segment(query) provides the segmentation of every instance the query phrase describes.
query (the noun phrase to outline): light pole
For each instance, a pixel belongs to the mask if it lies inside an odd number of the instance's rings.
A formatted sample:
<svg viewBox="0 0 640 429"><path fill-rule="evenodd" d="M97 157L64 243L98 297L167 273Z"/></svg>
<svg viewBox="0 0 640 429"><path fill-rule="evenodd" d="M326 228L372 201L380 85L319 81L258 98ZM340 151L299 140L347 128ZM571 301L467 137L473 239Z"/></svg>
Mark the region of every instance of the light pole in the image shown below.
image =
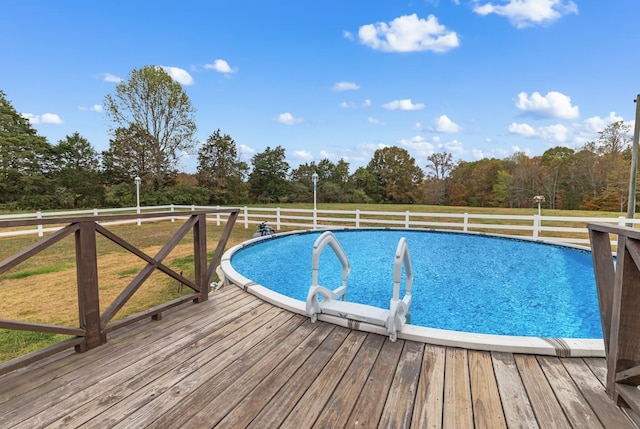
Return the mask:
<svg viewBox="0 0 640 429"><path fill-rule="evenodd" d="M140 187L141 179L139 176L135 176L134 180L136 187L136 210L137 214L140 214ZM138 226L140 226L141 222L140 218L138 218L137 223Z"/></svg>
<svg viewBox="0 0 640 429"><path fill-rule="evenodd" d="M538 216L541 216L541 203L545 202L545 196L543 195L537 195L539 196L534 196L534 202L537 203L538 207Z"/></svg>
<svg viewBox="0 0 640 429"><path fill-rule="evenodd" d="M312 175L313 187L313 229L316 229L317 225L317 220L316 199L316 192L318 177L318 175L315 171Z"/></svg>

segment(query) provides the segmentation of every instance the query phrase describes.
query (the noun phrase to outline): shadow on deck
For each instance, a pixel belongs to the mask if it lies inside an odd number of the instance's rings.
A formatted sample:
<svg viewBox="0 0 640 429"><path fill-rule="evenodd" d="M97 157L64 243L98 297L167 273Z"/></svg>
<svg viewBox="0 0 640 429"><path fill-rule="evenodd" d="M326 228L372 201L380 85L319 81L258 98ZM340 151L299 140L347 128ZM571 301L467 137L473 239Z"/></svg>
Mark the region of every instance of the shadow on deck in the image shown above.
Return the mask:
<svg viewBox="0 0 640 429"><path fill-rule="evenodd" d="M390 342L386 337L347 329L322 322L311 324L308 319L265 303L236 287L226 287L211 294L208 301L198 304L186 304L165 313L161 321L141 321L109 335L109 343L81 354L64 352L0 377L0 427L24 428L51 427L115 427L256 428L289 427L429 428L574 427L636 428L630 419L605 393L606 365L603 358L564 358L466 350L404 341Z"/></svg>

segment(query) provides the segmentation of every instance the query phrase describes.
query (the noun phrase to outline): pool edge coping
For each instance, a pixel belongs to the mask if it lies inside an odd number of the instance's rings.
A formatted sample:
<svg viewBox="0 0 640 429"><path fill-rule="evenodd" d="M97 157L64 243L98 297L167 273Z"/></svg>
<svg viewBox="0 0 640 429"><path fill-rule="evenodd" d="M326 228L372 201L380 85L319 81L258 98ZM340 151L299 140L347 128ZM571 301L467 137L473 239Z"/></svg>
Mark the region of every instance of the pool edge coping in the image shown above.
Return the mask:
<svg viewBox="0 0 640 429"><path fill-rule="evenodd" d="M429 344L475 350L569 357L605 357L604 341L600 339L552 338L482 334L431 328L408 324L397 334L397 338ZM234 253L247 246L257 242L287 235L309 233L309 230L297 230L269 236L256 237L228 249L222 256L220 266L224 276L224 285L233 284L271 304L289 311L308 317L304 302L278 293L243 276L235 271L230 262ZM318 320L348 328L388 336L386 328L366 323L324 314L318 314ZM521 238L494 234L465 232L465 234L485 235L521 239ZM538 240L538 242L569 247L562 243ZM366 228L337 228L330 228L330 230L351 229L368 229ZM405 230L407 228L382 228ZM443 232L461 232L437 230Z"/></svg>

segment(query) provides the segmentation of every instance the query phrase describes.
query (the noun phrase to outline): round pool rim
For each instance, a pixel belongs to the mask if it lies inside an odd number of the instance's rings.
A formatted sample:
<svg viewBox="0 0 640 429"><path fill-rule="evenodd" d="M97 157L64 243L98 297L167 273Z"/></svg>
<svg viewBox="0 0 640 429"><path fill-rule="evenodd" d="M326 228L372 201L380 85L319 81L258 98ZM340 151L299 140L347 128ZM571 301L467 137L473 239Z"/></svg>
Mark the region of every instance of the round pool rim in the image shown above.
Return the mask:
<svg viewBox="0 0 640 429"><path fill-rule="evenodd" d="M546 355L562 357L605 357L604 343L602 339L547 338L528 336L513 336L473 333L425 327L408 324L397 335L398 339L407 340L442 346L488 351ZM348 228L333 227L324 229L290 231L251 239L230 248L222 256L220 267L224 285L233 284L267 302L284 309L307 317L304 302L276 292L245 277L236 271L230 262L234 254L245 247L253 245L259 242L285 236L321 232L327 230L333 231L350 230L373 230L426 231L504 238L547 244L563 247L591 251L587 247L577 246L550 240L485 233L412 228ZM386 328L320 313L317 319L351 329L384 335L388 335Z"/></svg>

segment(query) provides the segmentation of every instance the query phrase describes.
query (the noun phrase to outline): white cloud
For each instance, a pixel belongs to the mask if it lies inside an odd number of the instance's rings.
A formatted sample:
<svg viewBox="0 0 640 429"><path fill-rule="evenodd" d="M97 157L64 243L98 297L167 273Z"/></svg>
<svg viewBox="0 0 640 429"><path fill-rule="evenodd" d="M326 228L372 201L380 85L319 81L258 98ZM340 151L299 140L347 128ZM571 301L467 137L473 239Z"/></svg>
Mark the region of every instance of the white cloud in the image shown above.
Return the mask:
<svg viewBox="0 0 640 429"><path fill-rule="evenodd" d="M83 111L88 111L99 112L97 113L103 112L103 106L98 104L96 104L90 107L80 106L79 105L78 110Z"/></svg>
<svg viewBox="0 0 640 429"><path fill-rule="evenodd" d="M333 85L331 89L338 92L352 90L356 90L360 89L360 86L355 83L351 82L346 82L342 81L337 83Z"/></svg>
<svg viewBox="0 0 640 429"><path fill-rule="evenodd" d="M367 119L369 123L376 125L385 125L384 122L381 121L375 118L371 117L370 117Z"/></svg>
<svg viewBox="0 0 640 429"><path fill-rule="evenodd" d="M334 153L328 152L324 150L322 150L321 149L320 154L321 159L325 159L325 158L333 161L333 160L337 159L337 155Z"/></svg>
<svg viewBox="0 0 640 429"><path fill-rule="evenodd" d="M559 92L552 91L543 96L538 92L532 93L530 97L524 92L518 93L518 99L514 102L517 108L538 117L574 119L579 117L579 110L578 106L572 106L570 97Z"/></svg>
<svg viewBox="0 0 640 429"><path fill-rule="evenodd" d="M419 135L413 137L409 139L401 139L399 142L402 146L410 149L416 153L420 158L425 158L433 153L435 146L432 142L430 142L423 137Z"/></svg>
<svg viewBox="0 0 640 429"><path fill-rule="evenodd" d="M421 129L423 125L422 124L421 122L416 122L415 124L415 128L417 129Z"/></svg>
<svg viewBox="0 0 640 429"><path fill-rule="evenodd" d="M110 73L104 73L103 76L103 81L108 82L115 83L119 83L123 81L123 79Z"/></svg>
<svg viewBox="0 0 640 429"><path fill-rule="evenodd" d="M566 142L568 139L568 133L569 131L567 127L561 124L557 124L555 125L541 127L538 131L539 135L545 140L550 141L561 142Z"/></svg>
<svg viewBox="0 0 640 429"><path fill-rule="evenodd" d="M308 151L304 150L298 150L293 152L295 157L296 158L305 160L309 160L313 159L313 158L312 154Z"/></svg>
<svg viewBox="0 0 640 429"><path fill-rule="evenodd" d="M255 149L243 144L241 144L238 146L238 150L240 154L253 154L257 151Z"/></svg>
<svg viewBox="0 0 640 429"><path fill-rule="evenodd" d="M528 137L536 135L536 132L534 128L528 124L524 123L511 123L507 129L509 133L516 134Z"/></svg>
<svg viewBox="0 0 640 429"><path fill-rule="evenodd" d="M433 15L429 15L426 19L418 18L416 14L400 16L389 23L381 22L360 26L358 34L361 43L373 49L388 52L405 52L428 51L443 53L459 46L459 39L455 32L447 30L445 26L438 23L438 19Z"/></svg>
<svg viewBox="0 0 640 429"><path fill-rule="evenodd" d="M291 113L287 112L280 114L276 120L276 121L287 125L291 125L303 122L303 119L294 117Z"/></svg>
<svg viewBox="0 0 640 429"><path fill-rule="evenodd" d="M352 33L346 30L343 30L343 37L349 40L353 40L354 38Z"/></svg>
<svg viewBox="0 0 640 429"><path fill-rule="evenodd" d="M435 130L442 133L456 133L461 131L461 127L455 123L449 118L445 115L441 115L440 117L435 119Z"/></svg>
<svg viewBox="0 0 640 429"><path fill-rule="evenodd" d="M192 76L185 70L177 67L167 66L160 66L172 79L179 83L183 85L192 85L194 82Z"/></svg>
<svg viewBox="0 0 640 429"><path fill-rule="evenodd" d="M372 101L369 99L365 99L363 103L363 107L370 107L372 105Z"/></svg>
<svg viewBox="0 0 640 429"><path fill-rule="evenodd" d="M588 118L584 121L584 127L585 131L595 134L605 129L609 124L623 120L622 116L617 116L614 112L610 112L608 116L604 118L597 116L592 117Z"/></svg>
<svg viewBox="0 0 640 429"><path fill-rule="evenodd" d="M395 100L385 104L382 107L389 110L420 110L424 108L426 104L420 103L414 104L411 99L404 99L402 100Z"/></svg>
<svg viewBox="0 0 640 429"><path fill-rule="evenodd" d="M59 115L51 113L45 113L41 115L37 115L29 113L22 113L21 115L26 119L32 124L54 124L58 125L63 124L63 122Z"/></svg>
<svg viewBox="0 0 640 429"><path fill-rule="evenodd" d="M511 0L505 5L496 5L489 3L474 6L474 11L479 14L484 16L494 13L507 18L516 28L524 28L529 26L549 24L559 19L563 16L572 13L578 13L578 8L575 2L571 0Z"/></svg>
<svg viewBox="0 0 640 429"><path fill-rule="evenodd" d="M340 107L345 109L348 108L354 108L356 107L355 103L351 102L348 102L344 101L340 103L339 104Z"/></svg>
<svg viewBox="0 0 640 429"><path fill-rule="evenodd" d="M528 124L524 123L518 124L513 122L507 129L509 133L520 135L526 137L538 137L546 141L559 142L566 142L569 138L569 130L565 125L559 124L535 128Z"/></svg>
<svg viewBox="0 0 640 429"><path fill-rule="evenodd" d="M237 72L237 68L231 68L228 63L228 62L222 59L217 59L211 64L205 64L203 68L214 70L221 73L228 74L232 74Z"/></svg>

